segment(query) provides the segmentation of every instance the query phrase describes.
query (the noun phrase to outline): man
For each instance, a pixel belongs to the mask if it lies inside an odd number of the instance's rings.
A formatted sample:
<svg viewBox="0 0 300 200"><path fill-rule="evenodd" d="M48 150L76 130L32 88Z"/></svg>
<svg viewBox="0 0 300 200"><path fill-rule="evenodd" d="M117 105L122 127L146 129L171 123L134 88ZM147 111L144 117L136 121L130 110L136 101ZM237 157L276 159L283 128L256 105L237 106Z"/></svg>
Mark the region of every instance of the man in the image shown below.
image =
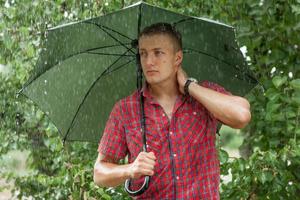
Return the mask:
<svg viewBox="0 0 300 200"><path fill-rule="evenodd" d="M139 189L145 175L151 176L149 187L144 193L137 197L137 199L219 199L219 163L215 146L215 135L217 123L221 122L235 128L243 128L251 119L249 102L241 97L231 95L222 88L216 84L205 81L200 84L193 80L189 79L181 67L183 56L180 34L170 24L158 23L145 28L139 36L138 44L141 63L146 82L141 92L137 91L116 103L111 113L98 149L99 153L94 170L94 180L97 185L109 187L120 185L127 179L133 179L132 188ZM141 152L142 146L142 138L139 109L139 94L144 95L144 101L146 121L146 131L148 152ZM129 164L121 165L116 163L127 155L129 156Z"/></svg>

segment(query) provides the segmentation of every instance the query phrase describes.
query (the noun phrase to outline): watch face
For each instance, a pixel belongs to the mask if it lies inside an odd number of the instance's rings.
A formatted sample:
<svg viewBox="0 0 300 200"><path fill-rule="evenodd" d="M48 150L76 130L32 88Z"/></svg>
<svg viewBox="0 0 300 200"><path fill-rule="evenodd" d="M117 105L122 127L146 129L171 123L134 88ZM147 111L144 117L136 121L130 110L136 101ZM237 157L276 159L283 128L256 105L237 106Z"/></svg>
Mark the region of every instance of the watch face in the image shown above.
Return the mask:
<svg viewBox="0 0 300 200"><path fill-rule="evenodd" d="M198 81L194 78L188 78L189 81L190 79L190 81L198 83Z"/></svg>

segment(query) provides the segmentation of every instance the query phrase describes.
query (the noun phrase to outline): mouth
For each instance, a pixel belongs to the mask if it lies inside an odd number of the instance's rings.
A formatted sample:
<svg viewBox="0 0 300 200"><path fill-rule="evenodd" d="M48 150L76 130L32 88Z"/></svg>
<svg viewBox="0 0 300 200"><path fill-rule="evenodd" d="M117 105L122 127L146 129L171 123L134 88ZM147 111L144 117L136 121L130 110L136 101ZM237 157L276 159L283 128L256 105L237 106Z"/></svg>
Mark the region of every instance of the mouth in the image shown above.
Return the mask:
<svg viewBox="0 0 300 200"><path fill-rule="evenodd" d="M150 75L154 75L159 72L155 70L149 70L145 72L147 73L145 74Z"/></svg>

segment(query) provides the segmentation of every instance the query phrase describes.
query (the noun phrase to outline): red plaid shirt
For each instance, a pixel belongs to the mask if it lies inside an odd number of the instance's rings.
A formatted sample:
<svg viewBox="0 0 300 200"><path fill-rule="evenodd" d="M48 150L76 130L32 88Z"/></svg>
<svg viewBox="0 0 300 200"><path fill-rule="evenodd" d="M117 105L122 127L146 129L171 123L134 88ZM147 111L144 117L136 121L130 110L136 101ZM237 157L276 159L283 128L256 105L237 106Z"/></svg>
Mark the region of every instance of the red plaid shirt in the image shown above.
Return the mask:
<svg viewBox="0 0 300 200"><path fill-rule="evenodd" d="M219 199L219 179L220 175L219 166L219 162L215 145L215 141L217 121L202 104L198 103L194 98L190 97L179 96L176 101L170 122L162 107L151 97L148 90L144 88L143 94L145 98L144 99L146 122L146 132L148 151L153 151L157 159L157 164L155 168L155 174L151 177L149 188L141 195L135 198L139 199ZM114 107L107 122L105 130L99 146L98 151L105 155L112 157L118 160L124 158L127 154L129 163L133 162L138 155L142 150L142 145L143 141L141 132L139 98L139 93L136 91L131 95L119 101ZM224 89L216 84L205 81L200 85L222 93L227 93ZM143 184L144 178L132 182L131 189L138 189Z"/></svg>

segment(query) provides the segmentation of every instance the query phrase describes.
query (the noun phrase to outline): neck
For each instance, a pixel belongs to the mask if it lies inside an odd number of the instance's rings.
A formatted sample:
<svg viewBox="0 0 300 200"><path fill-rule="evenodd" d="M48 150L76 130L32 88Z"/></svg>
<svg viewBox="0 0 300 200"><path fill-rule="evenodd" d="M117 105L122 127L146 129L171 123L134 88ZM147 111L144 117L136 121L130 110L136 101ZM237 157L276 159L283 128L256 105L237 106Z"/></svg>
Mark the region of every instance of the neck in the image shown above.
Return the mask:
<svg viewBox="0 0 300 200"><path fill-rule="evenodd" d="M149 90L151 94L154 98L158 100L161 99L173 99L177 97L180 93L178 86L177 80L175 80L173 81L165 82L160 84L154 85L148 85Z"/></svg>

